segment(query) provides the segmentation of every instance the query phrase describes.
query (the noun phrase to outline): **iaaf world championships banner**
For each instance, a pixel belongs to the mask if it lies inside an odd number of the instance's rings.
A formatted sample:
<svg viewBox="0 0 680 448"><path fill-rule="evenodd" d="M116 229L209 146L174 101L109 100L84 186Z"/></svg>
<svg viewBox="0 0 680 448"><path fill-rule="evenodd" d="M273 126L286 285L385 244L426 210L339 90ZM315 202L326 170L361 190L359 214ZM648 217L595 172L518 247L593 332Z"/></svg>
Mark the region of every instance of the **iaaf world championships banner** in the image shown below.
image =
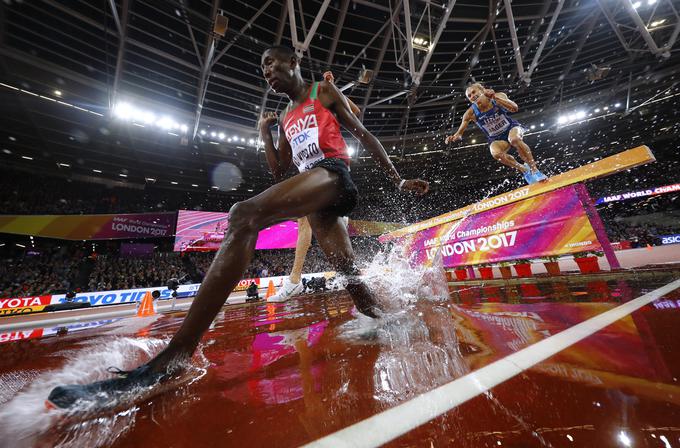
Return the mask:
<svg viewBox="0 0 680 448"><path fill-rule="evenodd" d="M572 253L593 250L601 250L601 246L578 198L574 186L569 186L561 189L477 214L455 221L428 228L398 240L407 249L408 253L415 253L414 263L430 263L441 252L444 267L450 267Z"/></svg>
<svg viewBox="0 0 680 448"><path fill-rule="evenodd" d="M631 192L627 192L614 195L601 197L596 202L596 204L608 203L637 198L657 195L680 191L680 183L657 187L649 189Z"/></svg>
<svg viewBox="0 0 680 448"><path fill-rule="evenodd" d="M0 233L6 233L72 240L90 240L136 238L162 237L173 236L176 218L176 213L172 212L164 213L80 215L0 215Z"/></svg>

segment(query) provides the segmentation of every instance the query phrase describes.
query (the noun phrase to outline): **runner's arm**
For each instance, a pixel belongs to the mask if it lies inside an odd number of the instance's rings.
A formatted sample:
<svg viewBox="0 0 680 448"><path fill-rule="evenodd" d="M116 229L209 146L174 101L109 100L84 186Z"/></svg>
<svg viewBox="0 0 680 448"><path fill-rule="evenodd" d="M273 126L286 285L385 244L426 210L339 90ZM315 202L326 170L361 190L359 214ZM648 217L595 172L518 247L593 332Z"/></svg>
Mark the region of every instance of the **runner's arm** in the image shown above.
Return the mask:
<svg viewBox="0 0 680 448"><path fill-rule="evenodd" d="M502 92L499 92L494 95L494 99L495 99L497 104L512 113L518 112L518 105L514 102L509 99L506 94Z"/></svg>
<svg viewBox="0 0 680 448"><path fill-rule="evenodd" d="M425 181L418 179L403 180L390 160L384 148L377 138L367 130L359 120L352 112L348 106L348 102L344 96L334 84L324 81L319 84L319 98L324 106L334 112L338 120L372 155L373 159L377 161L395 185L400 189L411 191L417 194L425 194L429 189L429 184Z"/></svg>
<svg viewBox="0 0 680 448"><path fill-rule="evenodd" d="M461 140L464 132L470 122L474 120L474 115L471 109L468 109L464 114L460 125L458 129L455 134L447 136L445 139L445 143L448 144L457 141Z"/></svg>
<svg viewBox="0 0 680 448"><path fill-rule="evenodd" d="M272 121L271 113L266 113L260 123L260 136L264 143L265 153L266 159L275 181L279 182L290 166L292 158L292 151L290 145L285 136L283 129L283 125L279 122L278 137L278 149L274 144L270 128Z"/></svg>
<svg viewBox="0 0 680 448"><path fill-rule="evenodd" d="M352 113L358 118L360 118L361 114L361 110L360 109L352 100L347 97L344 97L348 100L347 101Z"/></svg>
<svg viewBox="0 0 680 448"><path fill-rule="evenodd" d="M339 121L353 136L357 138L366 149L368 149L372 156L380 165L387 174L390 179L397 185L402 181L401 177L390 160L384 148L377 138L367 131L363 125L352 112L346 98L337 88L334 84L324 81L319 84L321 94L319 98L327 108L334 112Z"/></svg>

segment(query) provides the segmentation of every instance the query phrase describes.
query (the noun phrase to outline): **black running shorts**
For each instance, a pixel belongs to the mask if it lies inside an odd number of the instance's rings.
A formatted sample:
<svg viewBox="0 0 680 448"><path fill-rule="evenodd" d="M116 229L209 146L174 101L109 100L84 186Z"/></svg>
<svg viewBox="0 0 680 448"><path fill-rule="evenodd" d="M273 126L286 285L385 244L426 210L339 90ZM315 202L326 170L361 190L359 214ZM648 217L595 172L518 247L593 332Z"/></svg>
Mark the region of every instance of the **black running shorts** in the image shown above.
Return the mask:
<svg viewBox="0 0 680 448"><path fill-rule="evenodd" d="M341 184L341 193L333 204L322 212L333 214L339 216L347 216L356 206L358 202L358 189L351 178L348 166L342 159L334 158L328 158L321 160L313 165L312 168L320 167L339 175Z"/></svg>

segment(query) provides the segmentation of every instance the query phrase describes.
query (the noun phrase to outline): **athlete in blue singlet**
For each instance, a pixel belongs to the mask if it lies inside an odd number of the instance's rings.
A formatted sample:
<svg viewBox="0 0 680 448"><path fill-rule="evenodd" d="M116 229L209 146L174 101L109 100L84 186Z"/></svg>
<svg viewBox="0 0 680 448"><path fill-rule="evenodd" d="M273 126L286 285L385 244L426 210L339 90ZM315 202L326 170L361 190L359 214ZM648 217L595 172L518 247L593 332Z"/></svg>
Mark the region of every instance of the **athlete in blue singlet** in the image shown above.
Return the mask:
<svg viewBox="0 0 680 448"><path fill-rule="evenodd" d="M463 120L456 133L446 138L445 143L449 143L461 140L464 132L470 122L474 121L486 136L489 142L491 153L495 159L508 166L516 169L522 173L528 184L548 179L538 169L529 147L523 140L524 128L509 115L518 111L517 104L508 99L507 95L501 92L495 92L491 89L485 89L479 82L469 86L466 91L466 95L472 105L463 116ZM511 146L516 148L521 158L525 163L521 164L512 156L508 152Z"/></svg>

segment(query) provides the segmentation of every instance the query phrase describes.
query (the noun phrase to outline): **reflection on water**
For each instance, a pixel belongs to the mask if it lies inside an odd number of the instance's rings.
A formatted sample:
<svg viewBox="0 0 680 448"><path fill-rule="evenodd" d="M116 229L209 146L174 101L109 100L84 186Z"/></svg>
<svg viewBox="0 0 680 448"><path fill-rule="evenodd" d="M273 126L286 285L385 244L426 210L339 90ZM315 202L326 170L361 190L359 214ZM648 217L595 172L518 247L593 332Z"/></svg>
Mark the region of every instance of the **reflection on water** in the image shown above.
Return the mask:
<svg viewBox="0 0 680 448"><path fill-rule="evenodd" d="M376 331L381 348L374 367L374 377L375 399L385 403L396 403L412 397L446 383L468 372L468 367L460 351L455 328L451 324L450 310L446 307L431 303L423 303L418 309L419 313L412 315L403 315L396 319L387 321Z"/></svg>
<svg viewBox="0 0 680 448"><path fill-rule="evenodd" d="M66 384L86 383L108 378L112 375L105 370L110 366L119 366L124 369L133 367L159 352L166 345L164 340L152 338L117 338L112 340L90 343L83 341L79 350L75 350L65 353L68 359L64 366L55 370L48 370L38 375L25 387L16 393L0 410L0 438L6 446L34 446L37 438L53 424L60 425L66 416L63 411L46 411L44 403L50 391L56 386ZM85 446L101 446L109 443L125 431L134 421L136 410L134 409L108 417L98 418L89 422L81 422L64 431L63 424L60 433L65 436L56 442L57 446L78 446L78 440L86 440Z"/></svg>
<svg viewBox="0 0 680 448"><path fill-rule="evenodd" d="M0 446L298 446L343 428L478 369L640 295L639 285L619 281L576 284L540 283L530 287L482 285L455 289L449 294L440 268L414 268L394 251L376 258L367 271L367 279L386 311L378 321L353 312L350 298L343 292L303 297L280 304L248 304L224 308L204 339L201 357L194 359L196 380L149 398L118 413L77 421L44 409L43 401L52 387L61 383L87 382L107 377L106 366L130 368L156 354L178 327L185 314L164 315L149 323L131 318L59 336L0 344L0 379L5 387L0 398ZM614 420L624 426L631 440L641 440L642 421L652 427L669 426L680 418L680 363L677 356L680 299L673 295L640 310L522 374L511 387L500 387L420 429L409 439L395 442L395 446L421 446L423 441L434 441L434 446L496 446L501 434L505 446L563 446L568 428L615 427ZM613 446L582 433L569 433L581 438L579 446ZM592 412L595 402L608 406L605 412Z"/></svg>

